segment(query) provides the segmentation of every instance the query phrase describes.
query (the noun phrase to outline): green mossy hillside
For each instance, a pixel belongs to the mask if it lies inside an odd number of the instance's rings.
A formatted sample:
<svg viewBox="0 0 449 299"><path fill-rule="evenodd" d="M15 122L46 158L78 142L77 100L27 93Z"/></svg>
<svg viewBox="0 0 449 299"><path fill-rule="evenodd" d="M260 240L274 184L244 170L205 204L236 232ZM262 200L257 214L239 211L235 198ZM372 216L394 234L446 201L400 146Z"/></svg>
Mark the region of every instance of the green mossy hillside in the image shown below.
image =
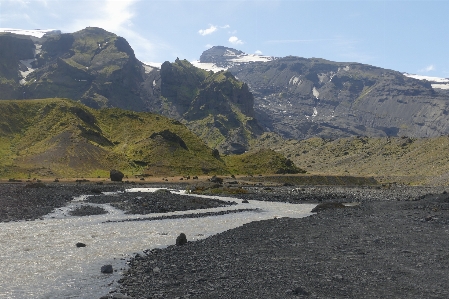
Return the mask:
<svg viewBox="0 0 449 299"><path fill-rule="evenodd" d="M270 148L277 151L311 174L322 175L328 175L374 177L378 181L382 183L389 183L393 182L411 184L449 185L449 136L443 136L430 138L392 137L374 137L358 136L331 140L317 137L303 140L284 139L272 133L266 133L253 144L253 149Z"/></svg>
<svg viewBox="0 0 449 299"><path fill-rule="evenodd" d="M305 173L305 171L295 166L293 162L275 151L268 149L262 149L260 150L252 151L239 155L232 155L223 157L229 171L233 174L240 174L253 175L270 173L273 174L290 174Z"/></svg>
<svg viewBox="0 0 449 299"><path fill-rule="evenodd" d="M26 82L22 87L26 98L41 98L60 97L78 100L94 108L118 107L131 110L142 111L146 109L145 101L140 94L142 84L144 80L142 65L136 58L132 49L125 39L100 28L89 27L77 32L50 36L42 40L41 52L37 54L35 64L37 69L26 77Z"/></svg>
<svg viewBox="0 0 449 299"><path fill-rule="evenodd" d="M85 177L108 176L110 168L120 169L128 175L138 174L147 175L201 174L208 173L220 174L226 172L224 163L212 156L212 150L202 141L179 122L156 114L133 112L116 108L96 110L66 99L48 99L40 100L0 101L0 177L29 177L33 176L72 177Z"/></svg>
<svg viewBox="0 0 449 299"><path fill-rule="evenodd" d="M179 121L152 113L136 112L114 108L94 109L69 99L43 99L39 100L8 100L0 101L0 178L63 177L109 177L109 169L119 169L129 176L152 176L216 174L281 173L293 173L302 172L292 162L271 150L247 153L239 156L225 156L221 157Z"/></svg>

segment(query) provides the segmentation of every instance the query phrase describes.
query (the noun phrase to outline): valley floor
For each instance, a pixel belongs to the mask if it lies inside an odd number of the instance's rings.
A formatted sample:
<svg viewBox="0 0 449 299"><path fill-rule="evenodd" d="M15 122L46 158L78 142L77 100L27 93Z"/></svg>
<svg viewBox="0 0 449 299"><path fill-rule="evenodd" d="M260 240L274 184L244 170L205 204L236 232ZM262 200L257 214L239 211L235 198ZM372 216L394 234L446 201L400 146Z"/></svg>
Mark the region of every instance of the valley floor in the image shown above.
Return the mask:
<svg viewBox="0 0 449 299"><path fill-rule="evenodd" d="M282 187L269 190L255 189L256 194L240 195L248 199L285 201L298 203L335 201L358 203L352 207L324 210L312 216L299 219L283 218L254 222L196 242L191 242L184 246L171 246L165 249L148 251L147 256L137 256L131 263L131 267L121 281L121 292L132 298L445 298L449 297L449 256L447 250L449 246L449 197L443 188L399 187L391 189L326 187L296 189L293 193L291 188Z"/></svg>
<svg viewBox="0 0 449 299"><path fill-rule="evenodd" d="M444 187L350 187L272 186L263 185L247 187L249 194L238 194L239 198L250 200L262 200L303 203L343 202L353 204L344 208L323 210L309 217L298 219L282 218L253 222L208 238L178 246L149 250L131 260L129 269L120 280L120 289L103 298L324 298L449 298L449 270L449 196ZM99 185L87 184L50 184L46 187L36 188L25 187L25 184L0 184L0 211L1 221L11 221L23 219L37 219L52 209L63 206L75 195L101 191L112 191L125 185L109 184ZM161 183L146 184L152 187L168 186Z"/></svg>

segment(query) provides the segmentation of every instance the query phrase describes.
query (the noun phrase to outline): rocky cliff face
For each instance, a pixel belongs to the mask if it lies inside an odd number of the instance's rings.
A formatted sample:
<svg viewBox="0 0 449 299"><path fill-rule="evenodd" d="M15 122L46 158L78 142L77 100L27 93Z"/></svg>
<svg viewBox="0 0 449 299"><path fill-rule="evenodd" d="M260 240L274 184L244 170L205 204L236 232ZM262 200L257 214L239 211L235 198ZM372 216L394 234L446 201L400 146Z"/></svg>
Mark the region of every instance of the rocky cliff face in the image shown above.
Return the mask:
<svg viewBox="0 0 449 299"><path fill-rule="evenodd" d="M266 63L254 63L233 68L229 70L250 86L256 97L256 109L261 121L268 129L279 132L284 136L303 139L317 135L328 138L356 135L383 136L404 136L427 137L449 133L447 98L436 93L428 82L418 80L406 77L398 72L355 63L338 63L317 59L306 59L295 57L287 57Z"/></svg>
<svg viewBox="0 0 449 299"><path fill-rule="evenodd" d="M20 72L25 70L27 67L20 62L22 60L33 59L35 46L30 37L6 33L0 33L0 83L1 97L5 99L11 99L22 98L22 96L20 81L22 77Z"/></svg>
<svg viewBox="0 0 449 299"><path fill-rule="evenodd" d="M0 77L9 78L9 84L1 86L1 98L44 98L63 97L78 100L92 107L117 107L141 111L146 109L146 101L142 86L145 81L145 70L141 63L137 60L132 49L126 40L100 28L89 27L83 30L69 34L63 34L53 33L45 35L41 38L36 38L11 34L2 34L0 38L8 39L7 47L1 42L0 51L4 53L2 60L8 61L6 66L0 70Z"/></svg>
<svg viewBox="0 0 449 299"><path fill-rule="evenodd" d="M398 72L358 63L339 63L316 58L309 59L291 56L267 61L255 61L248 63L231 64L229 71L249 86L255 97L255 109L256 117L266 130L276 132L287 138L303 139L314 136L333 138L357 135L380 136L404 136L427 137L449 134L449 110L447 93L432 88L430 82L409 78ZM226 60L235 61L214 48L203 53L204 61L226 66Z"/></svg>
<svg viewBox="0 0 449 299"><path fill-rule="evenodd" d="M92 107L117 107L135 110L145 110L145 102L140 93L140 86L143 82L143 68L136 58L132 49L125 39L99 28L88 28L72 34L55 35L49 38L42 44L42 51L37 57L36 65L38 69L27 77L26 87L28 96L33 98L62 97L78 99Z"/></svg>
<svg viewBox="0 0 449 299"><path fill-rule="evenodd" d="M158 112L175 118L183 122L198 135L203 138L209 146L216 148L222 153L242 153L248 150L250 141L263 132L254 118L254 99L247 85L239 81L229 72L207 72L195 67L189 61L177 59L174 63L165 62L160 69L161 85L161 96L164 102Z"/></svg>

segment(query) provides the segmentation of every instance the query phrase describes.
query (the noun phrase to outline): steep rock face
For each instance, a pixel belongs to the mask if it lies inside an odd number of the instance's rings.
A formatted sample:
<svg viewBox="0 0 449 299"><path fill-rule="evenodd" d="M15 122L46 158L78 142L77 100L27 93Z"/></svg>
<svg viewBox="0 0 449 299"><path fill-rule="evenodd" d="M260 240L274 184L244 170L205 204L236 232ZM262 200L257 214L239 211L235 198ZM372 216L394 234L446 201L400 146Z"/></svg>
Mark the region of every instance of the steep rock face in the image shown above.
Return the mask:
<svg viewBox="0 0 449 299"><path fill-rule="evenodd" d="M26 68L20 61L23 60L32 59L34 55L35 46L30 37L6 33L0 33L0 85L1 97L5 99L11 99L22 98L22 93L20 85L21 76L20 71Z"/></svg>
<svg viewBox="0 0 449 299"><path fill-rule="evenodd" d="M240 80L248 84L255 98L255 109L256 117L265 130L279 133L285 137L301 139L316 136L327 138L335 138L356 135L381 136L399 136L404 135L420 137L428 137L449 134L448 93L440 89L433 89L430 82L409 78L398 72L358 63L340 63L315 58L309 59L291 56L263 62L253 61L249 63L225 64L236 60L213 48L203 53L204 62L214 63L224 66L231 66L228 70Z"/></svg>
<svg viewBox="0 0 449 299"><path fill-rule="evenodd" d="M162 66L160 71L161 83L161 95L164 101L158 112L168 115L182 121L210 146L225 154L232 153L241 153L248 150L250 141L256 137L262 131L254 117L253 103L254 99L247 85L239 81L229 72L208 72L195 67L189 61L177 59L174 63L165 62Z"/></svg>
<svg viewBox="0 0 449 299"><path fill-rule="evenodd" d="M92 107L117 107L141 111L147 109L145 95L142 91L145 80L145 74L144 67L136 58L132 49L126 40L100 28L89 27L80 31L69 34L51 34L35 40L35 44L29 39L28 43L31 43L35 53L26 53L26 58L8 59L13 64L18 64L18 59L29 59L28 65L24 66L29 72L22 73L25 77L20 88L24 95L16 95L15 98L41 98L64 97L79 100ZM1 45L0 49L11 54L11 50ZM13 39L18 40L19 36L11 35ZM6 98L3 94L0 98Z"/></svg>

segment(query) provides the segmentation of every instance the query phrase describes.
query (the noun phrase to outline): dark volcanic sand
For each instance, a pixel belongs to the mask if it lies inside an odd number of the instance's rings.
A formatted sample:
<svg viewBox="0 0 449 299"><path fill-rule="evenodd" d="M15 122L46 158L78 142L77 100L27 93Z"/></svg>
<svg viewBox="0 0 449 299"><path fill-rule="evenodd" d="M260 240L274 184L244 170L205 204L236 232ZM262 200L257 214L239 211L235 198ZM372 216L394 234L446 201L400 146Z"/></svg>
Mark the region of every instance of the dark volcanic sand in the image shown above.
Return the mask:
<svg viewBox="0 0 449 299"><path fill-rule="evenodd" d="M391 189L327 187L312 187L304 188L283 187L270 189L252 188L253 194L241 195L237 197L250 199L281 201L296 203L328 202L332 201L361 203L354 207L326 210L310 217L299 219L275 219L256 222L195 242L189 242L183 246L170 246L166 249L147 251L147 255L139 256L130 261L130 267L121 280L121 292L135 299L140 298L449 298L449 197L443 188L409 187L395 187ZM128 186L116 185L96 186L92 184L63 185L51 184L42 188L27 188L22 184L1 184L0 189L0 221L37 219L57 208L63 206L75 196L83 194L96 194L100 191L115 191ZM142 211L137 204L134 212L143 212L146 207L142 205Z"/></svg>
<svg viewBox="0 0 449 299"><path fill-rule="evenodd" d="M449 298L449 196L443 193L443 189L415 188L396 188L392 190L376 189L316 188L317 198L321 200L330 200L329 193L360 202L359 206L324 211L310 217L299 219L276 219L256 222L183 246L171 246L165 249L148 251L147 256L139 256L130 261L130 268L121 281L121 292L133 298ZM272 196L277 195L276 200L298 201L283 188L280 192L270 191ZM269 195L259 194L260 198L269 199ZM423 196L427 192L435 195ZM383 196L391 200L381 200Z"/></svg>

